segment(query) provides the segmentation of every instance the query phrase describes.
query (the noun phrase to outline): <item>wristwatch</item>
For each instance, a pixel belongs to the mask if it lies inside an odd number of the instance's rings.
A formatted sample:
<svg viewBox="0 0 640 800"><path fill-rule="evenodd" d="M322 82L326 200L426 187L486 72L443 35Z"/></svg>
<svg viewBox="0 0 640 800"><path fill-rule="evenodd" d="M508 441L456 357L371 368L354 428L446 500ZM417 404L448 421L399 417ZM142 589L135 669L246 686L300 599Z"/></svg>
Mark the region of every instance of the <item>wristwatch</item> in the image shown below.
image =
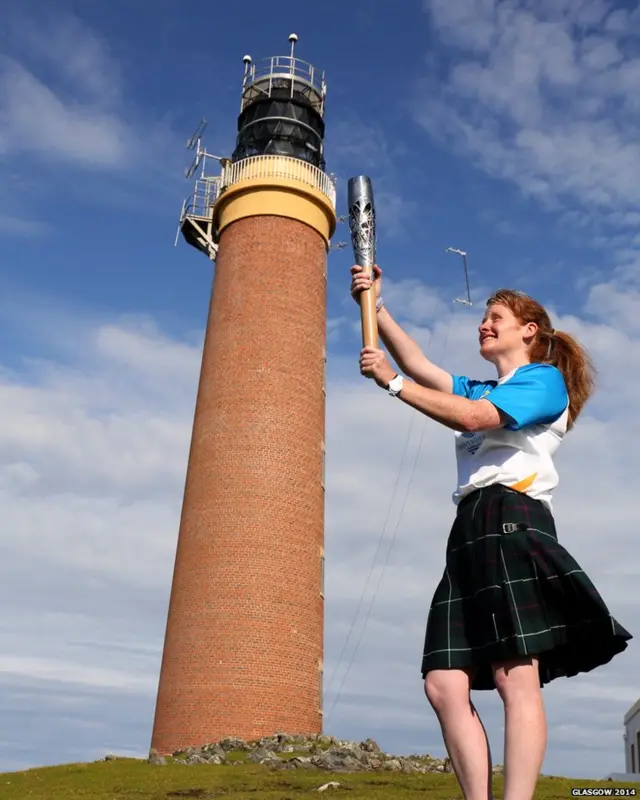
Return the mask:
<svg viewBox="0 0 640 800"><path fill-rule="evenodd" d="M403 387L403 377L400 375L396 375L388 384L386 388L391 396L397 396Z"/></svg>

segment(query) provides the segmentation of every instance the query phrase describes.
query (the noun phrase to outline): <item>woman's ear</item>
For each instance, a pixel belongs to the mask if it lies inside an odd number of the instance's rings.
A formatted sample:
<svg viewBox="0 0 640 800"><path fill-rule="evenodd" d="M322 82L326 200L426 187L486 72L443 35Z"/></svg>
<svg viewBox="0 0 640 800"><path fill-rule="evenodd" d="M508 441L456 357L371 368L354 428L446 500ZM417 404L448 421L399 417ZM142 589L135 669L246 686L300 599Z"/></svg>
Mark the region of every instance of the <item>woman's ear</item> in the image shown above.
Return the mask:
<svg viewBox="0 0 640 800"><path fill-rule="evenodd" d="M534 322L530 322L525 324L524 337L528 344L531 344L539 330L539 326Z"/></svg>

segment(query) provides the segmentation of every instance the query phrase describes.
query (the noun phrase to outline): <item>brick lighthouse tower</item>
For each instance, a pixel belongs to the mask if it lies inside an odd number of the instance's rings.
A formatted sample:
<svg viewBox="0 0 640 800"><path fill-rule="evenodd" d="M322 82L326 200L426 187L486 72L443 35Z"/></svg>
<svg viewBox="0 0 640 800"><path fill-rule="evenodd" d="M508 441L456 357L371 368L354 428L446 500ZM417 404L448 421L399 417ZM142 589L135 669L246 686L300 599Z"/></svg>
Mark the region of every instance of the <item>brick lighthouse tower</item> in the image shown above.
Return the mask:
<svg viewBox="0 0 640 800"><path fill-rule="evenodd" d="M151 747L163 754L233 736L249 739L284 731L307 734L322 731L324 482L326 253L336 225L334 183L325 172L323 149L326 84L323 72L293 56L297 37L292 33L290 54L255 63L246 55L236 146L231 159L213 157L200 147L200 128L189 145L198 150L188 177L202 164L192 197L184 204L179 225L185 240L215 261L215 274L206 329L152 735ZM206 175L206 163L217 158L218 175Z"/></svg>

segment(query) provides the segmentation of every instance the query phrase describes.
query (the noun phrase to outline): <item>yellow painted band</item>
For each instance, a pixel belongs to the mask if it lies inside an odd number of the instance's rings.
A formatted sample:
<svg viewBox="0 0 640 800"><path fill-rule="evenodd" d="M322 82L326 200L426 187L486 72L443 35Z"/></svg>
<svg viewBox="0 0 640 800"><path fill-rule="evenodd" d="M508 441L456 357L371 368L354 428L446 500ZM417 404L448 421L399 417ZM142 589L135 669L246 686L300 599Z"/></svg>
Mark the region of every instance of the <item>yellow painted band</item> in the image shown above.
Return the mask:
<svg viewBox="0 0 640 800"><path fill-rule="evenodd" d="M291 179L270 177L247 179L234 184L226 189L217 199L213 208L213 224L218 233L234 221L252 216L271 215L286 217L305 223L317 231L324 239L328 247L336 226L336 213L328 197L323 193L313 187Z"/></svg>

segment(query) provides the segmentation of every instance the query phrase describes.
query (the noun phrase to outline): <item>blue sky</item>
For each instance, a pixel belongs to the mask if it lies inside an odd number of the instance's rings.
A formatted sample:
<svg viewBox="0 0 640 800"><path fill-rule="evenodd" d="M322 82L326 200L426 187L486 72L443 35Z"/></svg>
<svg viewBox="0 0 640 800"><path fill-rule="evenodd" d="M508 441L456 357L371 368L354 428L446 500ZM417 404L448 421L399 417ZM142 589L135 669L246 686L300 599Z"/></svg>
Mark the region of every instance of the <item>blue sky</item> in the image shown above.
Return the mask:
<svg viewBox="0 0 640 800"><path fill-rule="evenodd" d="M148 746L211 276L208 260L183 243L173 246L181 203L193 187L182 175L192 156L183 147L202 116L208 117L207 150L229 156L233 148L245 52L255 59L287 53L289 32L299 36L296 54L327 72L326 160L338 179L338 213L345 213L347 178L364 172L373 178L378 214L378 254L388 306L435 360L454 371L488 375L476 352L475 329L487 292L503 284L530 291L550 307L557 325L582 337L599 367L599 390L558 457L562 480L556 503L560 535L597 584L619 620L634 633L638 629L636 511L628 490L640 461L633 447L639 424L627 415L640 390L639 253L640 146L637 142L640 16L630 4L590 0L410 0L391 6L378 0L314 6L282 1L271 11L251 0L238 7L160 0L156 3L88 0L24 5L8 0L0 40L0 409L0 492L4 509L0 681L4 685L0 769L96 758L109 751L144 755ZM358 375L359 315L348 293L351 246L329 254L328 315L330 326L327 419L327 731L341 737L375 737L387 750L443 752L439 731L422 695L419 666L427 604L440 572L452 515L453 449L450 435L387 397ZM634 639L626 653L601 671L545 689L551 733L545 772L589 777L623 769L622 716L640 694L638 649ZM468 250L474 308L453 304L465 289L460 259L444 252L450 245ZM501 712L495 697L479 699L501 762ZM336 662L364 590L366 597L342 662ZM333 243L350 242L346 225L339 225Z"/></svg>

